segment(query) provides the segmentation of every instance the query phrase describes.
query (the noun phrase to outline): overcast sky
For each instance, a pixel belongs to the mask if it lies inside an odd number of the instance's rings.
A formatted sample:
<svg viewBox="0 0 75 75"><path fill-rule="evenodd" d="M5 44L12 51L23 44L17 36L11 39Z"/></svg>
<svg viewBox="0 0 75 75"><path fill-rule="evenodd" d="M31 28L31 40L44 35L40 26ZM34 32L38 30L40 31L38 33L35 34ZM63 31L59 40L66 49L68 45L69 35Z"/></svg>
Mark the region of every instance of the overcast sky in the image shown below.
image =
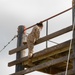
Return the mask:
<svg viewBox="0 0 75 75"><path fill-rule="evenodd" d="M15 35L17 34L17 29L19 25L26 25L24 26L28 27L37 23L58 13L62 11L71 7L72 5L72 0L0 0L0 49L2 49L14 36ZM12 67L8 67L8 62L15 60L15 55L11 55L11 56L8 54L9 50L16 48L16 44L17 40L16 38L14 41L10 43L11 44L7 46L0 54L0 75L8 75L14 72L15 72L14 66ZM49 34L66 27L71 25L72 23L72 12L71 10L51 20L49 20ZM67 40L71 38L71 32L69 33L65 34L67 35L62 35L62 38L61 36L53 39L52 40L59 43L63 41ZM42 44L38 46L37 45L37 50L36 47L34 52L40 51L38 50L40 47L40 50L45 48L45 43L44 43ZM42 73L36 72L32 72L34 73L25 74L28 75L47 75ZM46 33L45 28L45 24L44 22L44 27L41 33L41 37L45 36ZM49 42L48 41L49 46L53 45L55 44L53 44ZM27 31L28 34L31 30L28 30L30 31Z"/></svg>

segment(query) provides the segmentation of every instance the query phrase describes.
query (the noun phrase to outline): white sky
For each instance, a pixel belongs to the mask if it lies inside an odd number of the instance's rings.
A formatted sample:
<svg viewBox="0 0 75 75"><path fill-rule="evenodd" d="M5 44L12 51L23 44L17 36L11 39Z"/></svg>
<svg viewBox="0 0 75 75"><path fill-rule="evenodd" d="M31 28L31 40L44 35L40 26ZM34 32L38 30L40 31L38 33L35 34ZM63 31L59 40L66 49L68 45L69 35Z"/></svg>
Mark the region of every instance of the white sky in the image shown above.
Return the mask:
<svg viewBox="0 0 75 75"><path fill-rule="evenodd" d="M41 21L45 19L66 9L71 7L72 5L72 0L0 0L0 35L1 33L0 38L1 38L0 41L0 49L2 49L13 37L13 36L17 34L17 29L19 25L26 25L24 26L28 27ZM8 67L8 62L15 60L15 55L11 55L11 56L8 54L9 50L16 48L16 44L17 40L15 39L11 44L7 46L5 50L0 53L0 74L3 75L8 75L14 72L15 71L14 67ZM49 21L49 34L54 32L63 28L71 25L72 23L72 14L71 10L67 12ZM54 41L59 43L65 40L67 40L71 38L71 33L69 33L65 35L62 35L62 38L61 36L54 39L51 39ZM39 51L38 49L39 49L38 47L40 47L40 51L42 48L42 47L45 48L45 43L42 44L37 46L35 47L36 51L35 52ZM34 73L25 74L28 75L47 75L42 73L36 72L32 72ZM41 33L41 37L45 36L45 26L44 27ZM53 45L55 44L53 44L49 42L48 41L49 46ZM26 32L28 32L28 33L32 30L30 30ZM38 48L36 50L36 47ZM45 23L43 24L45 25Z"/></svg>

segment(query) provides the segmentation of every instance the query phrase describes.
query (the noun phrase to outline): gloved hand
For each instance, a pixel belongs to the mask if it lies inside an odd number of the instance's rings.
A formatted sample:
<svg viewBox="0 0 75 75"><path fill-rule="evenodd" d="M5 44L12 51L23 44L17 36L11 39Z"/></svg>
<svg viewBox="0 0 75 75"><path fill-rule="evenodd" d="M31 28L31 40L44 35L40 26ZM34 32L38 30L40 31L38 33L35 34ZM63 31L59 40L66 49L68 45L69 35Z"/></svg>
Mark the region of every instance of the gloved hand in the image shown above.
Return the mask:
<svg viewBox="0 0 75 75"><path fill-rule="evenodd" d="M24 45L28 43L27 42L23 42Z"/></svg>
<svg viewBox="0 0 75 75"><path fill-rule="evenodd" d="M34 44L37 44L36 40Z"/></svg>

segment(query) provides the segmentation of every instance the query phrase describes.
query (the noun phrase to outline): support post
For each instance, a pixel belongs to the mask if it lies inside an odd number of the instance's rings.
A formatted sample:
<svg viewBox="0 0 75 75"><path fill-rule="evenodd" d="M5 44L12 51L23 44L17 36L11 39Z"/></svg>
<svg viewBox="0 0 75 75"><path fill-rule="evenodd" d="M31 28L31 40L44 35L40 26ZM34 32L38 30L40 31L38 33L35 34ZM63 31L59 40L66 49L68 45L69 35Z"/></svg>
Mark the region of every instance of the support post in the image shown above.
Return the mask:
<svg viewBox="0 0 75 75"><path fill-rule="evenodd" d="M73 0L72 3L73 8L72 11L72 23L75 27L75 0ZM75 72L75 59L73 59L73 69ZM73 53L75 56L75 43L73 46ZM75 39L75 29L73 32L73 39Z"/></svg>
<svg viewBox="0 0 75 75"><path fill-rule="evenodd" d="M48 34L48 21L46 21L46 37ZM48 41L46 41L46 49L48 46Z"/></svg>
<svg viewBox="0 0 75 75"><path fill-rule="evenodd" d="M18 34L17 43L17 47L19 47L23 45L23 41L22 43L23 37L22 39L24 32L23 33L24 29L24 26L22 25L21 24L18 28ZM20 51L16 53L16 60L22 58L23 57L25 52L23 51L25 50L21 51ZM22 63L18 64L16 66L16 71L14 72L17 72L23 70L24 70L24 65L23 67ZM23 73L22 75L24 75Z"/></svg>

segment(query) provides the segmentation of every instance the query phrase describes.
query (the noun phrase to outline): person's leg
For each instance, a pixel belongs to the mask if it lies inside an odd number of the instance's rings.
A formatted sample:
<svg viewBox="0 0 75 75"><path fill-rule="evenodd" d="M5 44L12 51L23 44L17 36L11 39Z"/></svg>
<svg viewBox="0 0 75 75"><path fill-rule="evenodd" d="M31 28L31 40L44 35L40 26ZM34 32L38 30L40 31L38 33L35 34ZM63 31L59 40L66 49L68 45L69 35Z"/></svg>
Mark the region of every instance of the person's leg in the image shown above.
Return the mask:
<svg viewBox="0 0 75 75"><path fill-rule="evenodd" d="M34 44L33 43L29 43L28 46L29 51L28 54L28 59L29 57L28 61L28 65L32 66L33 65L32 62L33 52Z"/></svg>
<svg viewBox="0 0 75 75"><path fill-rule="evenodd" d="M33 45L33 43L29 43L28 50L29 48L28 57L31 58L32 58L33 54L34 43Z"/></svg>
<svg viewBox="0 0 75 75"><path fill-rule="evenodd" d="M28 58L31 58L33 55L33 50L29 50L28 54Z"/></svg>

